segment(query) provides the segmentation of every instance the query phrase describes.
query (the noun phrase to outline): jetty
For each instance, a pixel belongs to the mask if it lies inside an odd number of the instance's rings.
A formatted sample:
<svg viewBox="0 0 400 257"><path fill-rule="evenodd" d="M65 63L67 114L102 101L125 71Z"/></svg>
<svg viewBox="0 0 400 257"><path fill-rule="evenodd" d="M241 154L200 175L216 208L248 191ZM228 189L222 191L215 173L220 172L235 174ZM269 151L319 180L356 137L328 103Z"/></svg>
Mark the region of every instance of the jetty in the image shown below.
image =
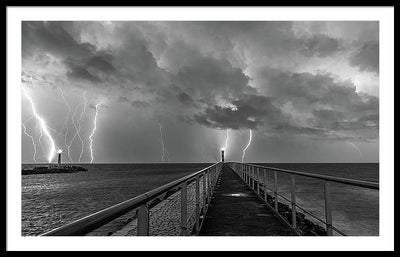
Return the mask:
<svg viewBox="0 0 400 257"><path fill-rule="evenodd" d="M378 183L276 168L247 163L225 162L222 151L222 160L208 167L145 193L45 233L42 236L142 236L347 236L344 232L335 227L332 221L331 183L336 183L354 187L372 190L379 190ZM299 176L323 182L324 209L324 215L320 217L298 203L296 195L296 180ZM289 178L290 182L289 194L283 194L278 179L278 173L283 174Z"/></svg>
<svg viewBox="0 0 400 257"><path fill-rule="evenodd" d="M45 166L41 166L30 168L32 169L26 168L28 169L22 169L22 175L43 174L65 173L72 173L84 171L89 171L85 168L80 166L72 165L66 165L61 163L61 158L62 150L59 150L58 153L57 164L49 164Z"/></svg>
<svg viewBox="0 0 400 257"><path fill-rule="evenodd" d="M35 167L31 169L22 169L22 175L42 174L62 173L72 173L84 171L87 171L87 169L83 167L79 166L71 165L65 165L59 166L53 165L55 166L49 165L51 166L43 166Z"/></svg>

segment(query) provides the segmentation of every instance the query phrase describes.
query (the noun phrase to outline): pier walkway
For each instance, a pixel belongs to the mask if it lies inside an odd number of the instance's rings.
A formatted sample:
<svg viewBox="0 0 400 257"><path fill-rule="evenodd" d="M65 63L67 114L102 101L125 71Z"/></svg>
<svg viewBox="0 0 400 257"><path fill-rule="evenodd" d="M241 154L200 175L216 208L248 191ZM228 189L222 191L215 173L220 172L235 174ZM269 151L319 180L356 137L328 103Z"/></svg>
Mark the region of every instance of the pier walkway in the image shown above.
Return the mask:
<svg viewBox="0 0 400 257"><path fill-rule="evenodd" d="M219 179L217 183L213 199L205 217L205 220L199 234L201 236L286 236L295 235L290 228L283 223L265 204L240 178L231 168L224 166Z"/></svg>

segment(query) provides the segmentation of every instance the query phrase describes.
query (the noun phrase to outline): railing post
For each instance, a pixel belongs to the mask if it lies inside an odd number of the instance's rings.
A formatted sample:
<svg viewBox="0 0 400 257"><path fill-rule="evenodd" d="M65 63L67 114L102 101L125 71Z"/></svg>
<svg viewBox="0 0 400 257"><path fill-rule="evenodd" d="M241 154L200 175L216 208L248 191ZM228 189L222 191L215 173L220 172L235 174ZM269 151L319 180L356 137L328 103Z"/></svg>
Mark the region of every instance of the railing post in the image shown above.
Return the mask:
<svg viewBox="0 0 400 257"><path fill-rule="evenodd" d="M195 223L196 221L195 228L195 232L197 236L199 232L200 222L200 180L199 182L200 178L198 175L196 178L195 185L196 183L195 196Z"/></svg>
<svg viewBox="0 0 400 257"><path fill-rule="evenodd" d="M213 192L213 170L211 167L209 175L210 183L210 194L211 192L210 196L210 198Z"/></svg>
<svg viewBox="0 0 400 257"><path fill-rule="evenodd" d="M210 179L210 171L211 173L210 168L207 172L206 177L207 175L207 190L208 188L207 195L207 199L208 199L207 203L209 204L210 203L211 193L212 195L211 189L212 191L210 184L211 186Z"/></svg>
<svg viewBox="0 0 400 257"><path fill-rule="evenodd" d="M263 169L264 173L264 198L266 202L267 200L267 195L268 197L267 188L267 176L266 169Z"/></svg>
<svg viewBox="0 0 400 257"><path fill-rule="evenodd" d="M274 170L274 205L275 211L279 212L278 211L278 190L277 171Z"/></svg>
<svg viewBox="0 0 400 257"><path fill-rule="evenodd" d="M251 167L252 173L252 188L254 191L255 187L255 172L254 167Z"/></svg>
<svg viewBox="0 0 400 257"><path fill-rule="evenodd" d="M296 194L295 189L296 191L295 179L295 175L291 175L291 200L292 218L292 228L296 228L297 224L296 223Z"/></svg>
<svg viewBox="0 0 400 257"><path fill-rule="evenodd" d="M216 183L216 175L217 171L216 166L213 170L212 175L212 183L213 191L214 191Z"/></svg>
<svg viewBox="0 0 400 257"><path fill-rule="evenodd" d="M249 186L252 187L252 169L249 165L248 167L249 171Z"/></svg>
<svg viewBox="0 0 400 257"><path fill-rule="evenodd" d="M259 175L260 175L258 166L256 169L257 171L257 194L260 195L260 180Z"/></svg>
<svg viewBox="0 0 400 257"><path fill-rule="evenodd" d="M137 223L137 236L148 236L149 234L149 211L147 206L145 205L141 205L138 210L137 215L138 218Z"/></svg>
<svg viewBox="0 0 400 257"><path fill-rule="evenodd" d="M248 172L247 165L244 165L245 175L246 180L245 178L246 185L247 184L249 184Z"/></svg>
<svg viewBox="0 0 400 257"><path fill-rule="evenodd" d="M249 168L246 164L245 166L246 174L246 182L249 186L250 184L250 179Z"/></svg>
<svg viewBox="0 0 400 257"><path fill-rule="evenodd" d="M249 166L247 166L249 179L248 184L251 188L251 180L252 182L251 177L251 167Z"/></svg>
<svg viewBox="0 0 400 257"><path fill-rule="evenodd" d="M206 187L206 172L203 172L202 177L202 187L203 191L202 189L203 197L203 210L207 209L206 208L206 199L207 201L206 196L207 196Z"/></svg>
<svg viewBox="0 0 400 257"><path fill-rule="evenodd" d="M248 175L248 183L249 187L251 184L251 174L250 167L247 165L246 164Z"/></svg>
<svg viewBox="0 0 400 257"><path fill-rule="evenodd" d="M186 235L186 231L187 215L187 183L186 181L182 183L181 190L181 235Z"/></svg>
<svg viewBox="0 0 400 257"><path fill-rule="evenodd" d="M330 183L329 181L325 181L324 187L325 195L325 208L326 226L327 236L331 236L333 235L332 226L331 200L330 187Z"/></svg>

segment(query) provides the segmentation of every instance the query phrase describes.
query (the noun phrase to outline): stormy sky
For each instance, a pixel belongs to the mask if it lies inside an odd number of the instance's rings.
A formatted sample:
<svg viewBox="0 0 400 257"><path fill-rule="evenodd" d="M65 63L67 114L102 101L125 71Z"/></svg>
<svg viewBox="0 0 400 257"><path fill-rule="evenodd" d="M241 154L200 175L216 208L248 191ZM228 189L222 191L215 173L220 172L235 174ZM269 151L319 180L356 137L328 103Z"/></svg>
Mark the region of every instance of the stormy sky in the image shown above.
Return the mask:
<svg viewBox="0 0 400 257"><path fill-rule="evenodd" d="M225 145L227 130L229 137L226 153L226 160L241 161L252 129L252 141L246 151L244 162L379 162L379 23L374 21L303 21L299 22L267 21L110 21L23 21L22 26L22 87L34 103L37 112L44 121L57 149L62 149L64 162L206 162L219 161L220 149ZM52 143L41 128L40 121L33 113L28 97L22 93L22 163L46 162Z"/></svg>

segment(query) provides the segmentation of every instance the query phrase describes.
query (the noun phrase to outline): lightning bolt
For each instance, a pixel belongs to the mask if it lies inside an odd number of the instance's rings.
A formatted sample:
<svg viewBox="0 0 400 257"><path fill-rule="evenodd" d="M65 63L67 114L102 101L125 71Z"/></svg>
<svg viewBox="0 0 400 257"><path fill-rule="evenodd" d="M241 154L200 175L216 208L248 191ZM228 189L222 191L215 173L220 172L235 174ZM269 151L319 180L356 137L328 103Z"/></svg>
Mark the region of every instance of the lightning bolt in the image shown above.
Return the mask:
<svg viewBox="0 0 400 257"><path fill-rule="evenodd" d="M38 140L42 153L43 151L43 146L42 141L43 135L42 130L40 126L36 120L36 130L40 132L37 133L39 133L39 137ZM46 127L54 133L56 133L56 130L48 126Z"/></svg>
<svg viewBox="0 0 400 257"><path fill-rule="evenodd" d="M60 90L62 98L64 102L67 107L68 110L66 118L63 125L63 130L62 128L63 132L65 128L66 131L64 137L64 143L67 148L68 146L67 139L69 131L68 120L69 122L70 115L72 110L71 107L66 100L64 94L63 90L59 87L57 88ZM71 162L72 162L72 159L70 155L69 151L67 151L67 154Z"/></svg>
<svg viewBox="0 0 400 257"><path fill-rule="evenodd" d="M36 131L39 131L39 136L38 140L42 153L43 151L42 139L43 135L42 130L39 123L38 122L37 120L36 123Z"/></svg>
<svg viewBox="0 0 400 257"><path fill-rule="evenodd" d="M229 131L227 128L226 132L226 134L225 145L221 148L223 149L220 149L225 151L225 155L227 150L229 138Z"/></svg>
<svg viewBox="0 0 400 257"><path fill-rule="evenodd" d="M49 163L51 162L55 154L56 150L56 146L54 141L43 118L37 113L36 108L32 99L24 88L22 88L23 92L25 96L29 101L31 105L32 112L34 116L39 123L41 130L45 135L48 139L50 144L50 149L47 158Z"/></svg>
<svg viewBox="0 0 400 257"><path fill-rule="evenodd" d="M363 155L360 149L353 143L349 143L353 148L357 149L357 150L359 153L361 158L363 158Z"/></svg>
<svg viewBox="0 0 400 257"><path fill-rule="evenodd" d="M102 100L101 102L97 103L95 107L95 111L96 111L93 123L93 129L89 137L90 142L89 146L90 150L91 159L90 163L94 162L93 161L93 137L97 128L97 124L96 126L97 121L98 109L101 104L102 104Z"/></svg>
<svg viewBox="0 0 400 257"><path fill-rule="evenodd" d="M36 159L37 147L34 140L33 136L28 133L25 125L22 121L21 124L22 125L24 130L24 134L30 138L32 142L33 146L34 153L33 154L33 160L36 164L37 160Z"/></svg>
<svg viewBox="0 0 400 257"><path fill-rule="evenodd" d="M165 156L165 152L167 155L166 155L168 162L169 160L169 154L165 147L163 139L162 126L161 122L160 124L159 122L160 136L162 148L162 162L166 162L164 160Z"/></svg>
<svg viewBox="0 0 400 257"><path fill-rule="evenodd" d="M81 122L83 118L84 113L86 112L87 100L86 95L86 91L83 92L83 96L84 100L83 103L79 104L76 108L72 117L72 122L75 129L75 133L73 137L68 146L68 153L70 156L70 148L72 144L76 137L78 137L81 143L81 152L79 156L79 162L80 162L83 152L84 145L84 141L81 136L80 134L81 128ZM81 105L82 106L83 106L81 113L79 115L79 119L76 119L77 112Z"/></svg>
<svg viewBox="0 0 400 257"><path fill-rule="evenodd" d="M83 116L86 111L87 103L86 92L85 90L83 94L84 100L83 106L84 104L83 111L81 113L79 121L79 132L80 134L81 126L81 122L83 118ZM81 152L79 158L79 162L81 162L81 160L84 148L84 142L81 137L79 133L79 137L81 138L82 145L81 143Z"/></svg>
<svg viewBox="0 0 400 257"><path fill-rule="evenodd" d="M246 151L250 145L252 140L252 131L250 128L249 133L249 140L247 146L243 149L242 160L242 164L244 161Z"/></svg>
<svg viewBox="0 0 400 257"><path fill-rule="evenodd" d="M77 113L77 109L78 110L80 105L78 105L75 109L74 113L71 119L73 125L75 129L75 133L72 138L69 144L67 144L67 152L69 157L71 156L70 153L70 148L73 142L78 134L78 130L77 126L75 122L75 117ZM72 159L71 157L71 161L72 163Z"/></svg>

